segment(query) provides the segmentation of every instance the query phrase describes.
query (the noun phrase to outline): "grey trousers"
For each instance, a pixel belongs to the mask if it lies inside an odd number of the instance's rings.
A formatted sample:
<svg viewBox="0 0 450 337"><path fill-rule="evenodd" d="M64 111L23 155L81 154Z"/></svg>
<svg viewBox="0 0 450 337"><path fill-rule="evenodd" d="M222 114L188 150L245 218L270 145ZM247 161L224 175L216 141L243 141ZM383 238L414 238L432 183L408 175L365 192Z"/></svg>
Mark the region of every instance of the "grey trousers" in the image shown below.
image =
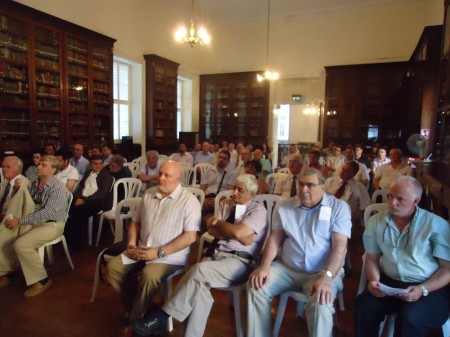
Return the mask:
<svg viewBox="0 0 450 337"><path fill-rule="evenodd" d="M214 259L205 259L201 262L194 265L189 271L179 282L162 309L179 321L183 321L189 317L184 337L203 337L208 317L212 307L214 300L210 292L211 288L227 287L246 282L252 269L248 266L247 260L228 253L220 252L216 252Z"/></svg>

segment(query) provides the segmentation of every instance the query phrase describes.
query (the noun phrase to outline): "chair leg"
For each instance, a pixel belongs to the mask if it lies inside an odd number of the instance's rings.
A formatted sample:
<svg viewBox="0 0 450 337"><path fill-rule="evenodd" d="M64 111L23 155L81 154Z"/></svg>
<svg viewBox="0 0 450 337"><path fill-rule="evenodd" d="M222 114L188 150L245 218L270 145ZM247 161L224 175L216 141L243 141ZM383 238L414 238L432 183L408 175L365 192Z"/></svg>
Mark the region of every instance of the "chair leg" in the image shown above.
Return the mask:
<svg viewBox="0 0 450 337"><path fill-rule="evenodd" d="M288 296L286 293L284 293L280 295L280 296L278 308L275 320L273 332L273 337L278 337L279 332L280 330L284 315L286 307Z"/></svg>
<svg viewBox="0 0 450 337"><path fill-rule="evenodd" d="M47 255L49 263L49 265L53 265L54 263L54 261L52 249L52 245L48 245L44 248L46 248Z"/></svg>
<svg viewBox="0 0 450 337"><path fill-rule="evenodd" d="M69 263L72 270L74 269L74 266L72 261L71 258L67 244L66 240L64 236L62 236L62 242L64 249L66 257Z"/></svg>
<svg viewBox="0 0 450 337"><path fill-rule="evenodd" d="M98 286L99 282L99 275L100 269L101 257L103 253L107 248L106 248L101 252L99 254L97 260L95 271L94 279L93 284L91 297L90 302L93 303L95 299Z"/></svg>
<svg viewBox="0 0 450 337"><path fill-rule="evenodd" d="M104 214L102 213L100 217L99 223L98 226L98 231L97 235L96 246L98 246L100 238L100 237L102 230L104 218Z"/></svg>
<svg viewBox="0 0 450 337"><path fill-rule="evenodd" d="M339 291L337 296L338 296L339 307L340 311L345 311L344 298L342 289L341 291Z"/></svg>
<svg viewBox="0 0 450 337"><path fill-rule="evenodd" d="M93 225L93 216L90 216L88 219L88 243L91 247L92 243L92 239Z"/></svg>

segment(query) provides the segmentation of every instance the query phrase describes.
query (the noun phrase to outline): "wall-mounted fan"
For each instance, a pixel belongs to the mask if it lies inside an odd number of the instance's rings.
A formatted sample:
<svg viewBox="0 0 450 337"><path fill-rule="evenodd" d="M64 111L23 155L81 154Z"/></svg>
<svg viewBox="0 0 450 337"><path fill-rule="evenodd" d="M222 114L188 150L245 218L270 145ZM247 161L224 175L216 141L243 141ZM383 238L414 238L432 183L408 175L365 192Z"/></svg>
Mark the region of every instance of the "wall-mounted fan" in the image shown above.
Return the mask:
<svg viewBox="0 0 450 337"><path fill-rule="evenodd" d="M428 141L425 139L419 134L412 134L408 139L406 144L410 152L411 152L418 155L421 159L425 158L425 155L427 151L428 147Z"/></svg>

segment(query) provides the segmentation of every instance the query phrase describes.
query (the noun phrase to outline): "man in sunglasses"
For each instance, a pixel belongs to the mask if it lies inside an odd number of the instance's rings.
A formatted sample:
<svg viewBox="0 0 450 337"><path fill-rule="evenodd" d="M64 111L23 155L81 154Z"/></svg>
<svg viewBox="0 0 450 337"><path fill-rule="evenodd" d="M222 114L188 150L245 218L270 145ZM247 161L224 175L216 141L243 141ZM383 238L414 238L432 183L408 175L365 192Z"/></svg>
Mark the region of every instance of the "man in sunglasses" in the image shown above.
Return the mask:
<svg viewBox="0 0 450 337"><path fill-rule="evenodd" d="M308 299L305 307L309 336L320 337L329 336L332 330L334 309L333 302L336 295L343 287L342 281L344 274L343 266L347 243L351 233L351 216L349 207L345 202L325 193L324 178L320 171L309 167L301 173L298 184L299 188L297 195L278 204L274 210L272 231L264 248L260 265L249 277L247 292L248 296L248 337L267 337L271 335L271 299L275 296L291 290L304 292Z"/></svg>
<svg viewBox="0 0 450 337"><path fill-rule="evenodd" d="M369 219L363 238L366 253L365 266L368 281L366 291L359 295L356 302L356 337L378 337L379 325L386 315L397 313L395 328L399 337L424 337L432 329L440 328L449 318L449 293L447 287L450 281L450 226L444 219L417 206L422 196L422 184L411 176L400 176L390 187L388 198L388 211L380 212ZM384 285L391 287L391 291L385 290Z"/></svg>

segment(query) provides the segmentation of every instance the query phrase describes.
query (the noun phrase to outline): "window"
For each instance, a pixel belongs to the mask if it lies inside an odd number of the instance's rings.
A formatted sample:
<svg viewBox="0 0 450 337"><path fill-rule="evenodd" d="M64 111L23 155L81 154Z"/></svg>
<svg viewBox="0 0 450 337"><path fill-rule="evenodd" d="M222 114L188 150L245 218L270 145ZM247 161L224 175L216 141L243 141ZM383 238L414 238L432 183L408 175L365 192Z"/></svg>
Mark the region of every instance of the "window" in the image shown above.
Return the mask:
<svg viewBox="0 0 450 337"><path fill-rule="evenodd" d="M113 98L114 102L113 111L113 118L114 140L121 140L125 136L129 136L130 132L130 123L129 118L131 109L129 96L130 88L130 65L124 62L114 59L113 66Z"/></svg>
<svg viewBox="0 0 450 337"><path fill-rule="evenodd" d="M179 139L179 132L182 131L182 118L183 116L182 111L183 103L182 105L183 99L183 82L184 81L179 78L178 77L177 84L177 134L177 139Z"/></svg>
<svg viewBox="0 0 450 337"><path fill-rule="evenodd" d="M281 105L279 106L278 115L278 140L288 141L289 139L289 132L290 110L290 106L288 105Z"/></svg>
<svg viewBox="0 0 450 337"><path fill-rule="evenodd" d="M179 131L185 131L192 130L192 92L193 88L192 79L186 78L188 77L178 76L177 85L177 139L179 139Z"/></svg>

